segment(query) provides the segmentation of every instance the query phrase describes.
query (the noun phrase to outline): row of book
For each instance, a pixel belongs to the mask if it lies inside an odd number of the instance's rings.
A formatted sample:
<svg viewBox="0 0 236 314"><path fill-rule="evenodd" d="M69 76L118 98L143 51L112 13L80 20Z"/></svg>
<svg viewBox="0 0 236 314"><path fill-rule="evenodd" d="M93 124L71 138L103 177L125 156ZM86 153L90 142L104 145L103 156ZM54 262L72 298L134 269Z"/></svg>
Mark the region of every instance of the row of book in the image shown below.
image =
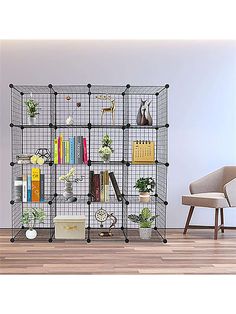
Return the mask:
<svg viewBox="0 0 236 314"><path fill-rule="evenodd" d="M114 190L118 201L122 201L122 195L118 186L117 181L113 172L109 173L106 169L106 171L102 171L99 173L94 173L94 171L90 171L89 174L89 178L90 192L92 196L92 201L95 202L109 202L110 196L109 185L109 181L111 181Z"/></svg>
<svg viewBox="0 0 236 314"><path fill-rule="evenodd" d="M45 201L45 175L41 173L39 168L32 168L31 173L31 175L25 175L16 177L15 180L14 184L15 200L17 202L40 202Z"/></svg>
<svg viewBox="0 0 236 314"><path fill-rule="evenodd" d="M60 135L60 136L54 139L54 164L83 164L83 163L87 164L88 160L87 151L87 143L86 139L82 136L75 136L71 137L70 136L68 140L63 139L63 134Z"/></svg>

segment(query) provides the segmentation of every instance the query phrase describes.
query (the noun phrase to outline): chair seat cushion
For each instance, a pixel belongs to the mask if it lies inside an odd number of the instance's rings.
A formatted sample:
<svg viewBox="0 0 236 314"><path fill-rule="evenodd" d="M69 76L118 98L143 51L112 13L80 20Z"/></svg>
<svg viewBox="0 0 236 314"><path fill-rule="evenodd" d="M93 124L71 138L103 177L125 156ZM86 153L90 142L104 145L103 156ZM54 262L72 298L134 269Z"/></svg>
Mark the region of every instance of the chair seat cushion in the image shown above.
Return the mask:
<svg viewBox="0 0 236 314"><path fill-rule="evenodd" d="M210 193L201 193L189 195L186 195L182 196L182 204L192 206L202 207L217 208L223 208L230 207L228 202L226 198L225 197L224 193L219 193L214 192Z"/></svg>

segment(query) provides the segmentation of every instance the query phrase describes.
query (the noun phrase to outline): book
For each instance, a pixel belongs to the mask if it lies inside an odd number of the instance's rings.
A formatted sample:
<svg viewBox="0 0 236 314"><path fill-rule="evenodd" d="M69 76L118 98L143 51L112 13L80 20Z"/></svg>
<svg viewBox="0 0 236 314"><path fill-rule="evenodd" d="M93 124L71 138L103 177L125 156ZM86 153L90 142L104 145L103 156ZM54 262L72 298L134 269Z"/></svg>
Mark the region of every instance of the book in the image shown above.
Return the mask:
<svg viewBox="0 0 236 314"><path fill-rule="evenodd" d="M96 202L100 202L100 175L98 174L94 174L93 177L94 193L95 194L94 197L95 197L94 201Z"/></svg>
<svg viewBox="0 0 236 314"><path fill-rule="evenodd" d="M40 201L45 201L44 195L45 191L44 193L45 189L45 176L46 175L42 174L40 176Z"/></svg>
<svg viewBox="0 0 236 314"><path fill-rule="evenodd" d="M93 181L94 171L90 170L89 173L89 192L91 195L91 200L94 201L95 197L95 193Z"/></svg>
<svg viewBox="0 0 236 314"><path fill-rule="evenodd" d="M103 202L105 201L105 187L104 182L105 184L105 178L104 171L100 171L100 201Z"/></svg>
<svg viewBox="0 0 236 314"><path fill-rule="evenodd" d="M63 140L62 144L63 142L63 150L62 159L62 163L65 164L66 162L65 163L66 153L66 144L64 140Z"/></svg>
<svg viewBox="0 0 236 314"><path fill-rule="evenodd" d="M133 141L132 148L132 163L135 164L153 164L155 161L155 143L152 141Z"/></svg>
<svg viewBox="0 0 236 314"><path fill-rule="evenodd" d="M83 164L83 136L75 136L75 163L78 164Z"/></svg>
<svg viewBox="0 0 236 314"><path fill-rule="evenodd" d="M32 179L31 175L28 175L27 178L27 201L30 202L31 202L32 198L32 189L31 182L32 181L31 177Z"/></svg>
<svg viewBox="0 0 236 314"><path fill-rule="evenodd" d="M74 137L70 137L69 139L70 145L70 164L74 164L75 162L75 144Z"/></svg>
<svg viewBox="0 0 236 314"><path fill-rule="evenodd" d="M109 202L110 197L109 196L109 174L107 169L104 173L104 200L105 202Z"/></svg>
<svg viewBox="0 0 236 314"><path fill-rule="evenodd" d="M61 164L63 164L63 134L60 134L60 156Z"/></svg>
<svg viewBox="0 0 236 314"><path fill-rule="evenodd" d="M59 135L58 140L58 164L61 164L61 138Z"/></svg>
<svg viewBox="0 0 236 314"><path fill-rule="evenodd" d="M83 161L86 165L88 162L87 149L87 145L86 138L83 138Z"/></svg>
<svg viewBox="0 0 236 314"><path fill-rule="evenodd" d="M122 201L122 195L121 193L114 174L113 172L110 172L109 175L110 178L116 195L118 201Z"/></svg>
<svg viewBox="0 0 236 314"><path fill-rule="evenodd" d="M22 176L17 176L14 181L14 197L16 202L22 202L22 187L23 181Z"/></svg>
<svg viewBox="0 0 236 314"><path fill-rule="evenodd" d="M70 145L68 140L66 140L65 143L65 155L66 153L65 159L65 163L68 164L70 163Z"/></svg>
<svg viewBox="0 0 236 314"><path fill-rule="evenodd" d="M56 137L54 140L54 164L58 164L58 140Z"/></svg>
<svg viewBox="0 0 236 314"><path fill-rule="evenodd" d="M27 175L23 175L22 190L22 200L23 202L27 202Z"/></svg>
<svg viewBox="0 0 236 314"><path fill-rule="evenodd" d="M32 168L32 202L39 202L40 200L40 169L38 168Z"/></svg>

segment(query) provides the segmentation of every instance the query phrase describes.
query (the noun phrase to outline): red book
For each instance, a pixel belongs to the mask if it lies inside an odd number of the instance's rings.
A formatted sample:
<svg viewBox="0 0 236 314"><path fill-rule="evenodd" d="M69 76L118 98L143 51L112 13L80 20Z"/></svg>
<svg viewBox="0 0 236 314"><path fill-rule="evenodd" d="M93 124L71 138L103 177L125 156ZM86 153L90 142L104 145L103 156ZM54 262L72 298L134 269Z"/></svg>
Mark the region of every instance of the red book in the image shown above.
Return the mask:
<svg viewBox="0 0 236 314"><path fill-rule="evenodd" d="M86 165L88 163L87 148L86 138L83 138L83 161Z"/></svg>
<svg viewBox="0 0 236 314"><path fill-rule="evenodd" d="M59 136L58 139L58 164L61 164L61 136Z"/></svg>
<svg viewBox="0 0 236 314"><path fill-rule="evenodd" d="M94 201L96 202L100 202L100 175L98 174L94 174L93 177L94 195L95 193L94 197Z"/></svg>

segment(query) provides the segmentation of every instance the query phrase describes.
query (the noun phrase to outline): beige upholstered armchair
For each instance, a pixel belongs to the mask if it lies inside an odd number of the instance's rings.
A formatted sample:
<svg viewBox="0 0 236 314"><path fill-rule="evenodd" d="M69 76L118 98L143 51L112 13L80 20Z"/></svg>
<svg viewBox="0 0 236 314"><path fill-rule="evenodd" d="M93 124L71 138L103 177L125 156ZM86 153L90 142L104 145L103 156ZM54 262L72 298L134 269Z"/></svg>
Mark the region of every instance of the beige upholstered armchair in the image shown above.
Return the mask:
<svg viewBox="0 0 236 314"><path fill-rule="evenodd" d="M190 191L191 195L186 195L182 196L182 204L191 206L188 215L185 226L184 233L185 235L187 233L187 229L192 228L214 228L214 239L217 239L219 228L223 234L224 232L224 219L223 208L232 207L236 207L236 166L227 166L217 170L190 184ZM215 226L213 227L190 225L190 221L195 207L204 207L215 208ZM221 221L220 226L218 223L219 209Z"/></svg>

